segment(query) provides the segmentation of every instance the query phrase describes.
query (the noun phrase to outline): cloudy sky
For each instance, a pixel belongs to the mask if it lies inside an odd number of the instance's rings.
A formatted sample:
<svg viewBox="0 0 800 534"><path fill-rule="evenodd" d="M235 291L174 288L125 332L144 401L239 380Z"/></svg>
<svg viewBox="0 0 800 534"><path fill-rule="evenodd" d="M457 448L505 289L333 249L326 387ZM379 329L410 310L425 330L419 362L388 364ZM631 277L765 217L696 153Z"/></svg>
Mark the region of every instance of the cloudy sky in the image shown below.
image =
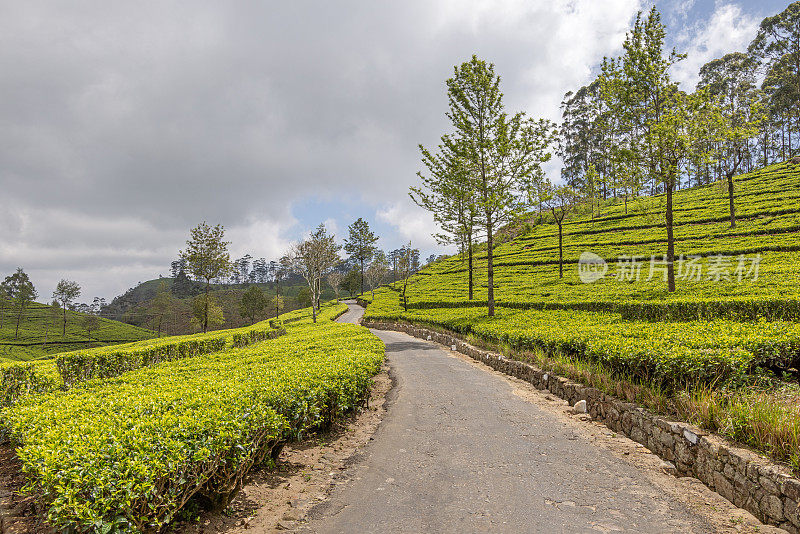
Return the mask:
<svg viewBox="0 0 800 534"><path fill-rule="evenodd" d="M225 225L234 256L279 257L290 243L323 220L340 237L355 218L364 216L381 236L380 246L390 250L411 239L425 254L439 252L431 238L431 220L408 199L407 191L420 167L417 144L433 145L447 128L444 80L473 53L496 64L509 110L556 119L562 94L590 81L604 55L619 54L624 34L636 12L650 5L636 0L448 0L332 2L77 1L49 2L3 0L0 11L0 276L21 266L30 274L44 301L61 277L81 283L85 302L96 296L110 298L139 282L165 274L192 226L204 220ZM747 45L762 17L782 11L788 1L668 0L657 4L668 27L670 43L690 56L673 74L689 89L701 64Z"/></svg>

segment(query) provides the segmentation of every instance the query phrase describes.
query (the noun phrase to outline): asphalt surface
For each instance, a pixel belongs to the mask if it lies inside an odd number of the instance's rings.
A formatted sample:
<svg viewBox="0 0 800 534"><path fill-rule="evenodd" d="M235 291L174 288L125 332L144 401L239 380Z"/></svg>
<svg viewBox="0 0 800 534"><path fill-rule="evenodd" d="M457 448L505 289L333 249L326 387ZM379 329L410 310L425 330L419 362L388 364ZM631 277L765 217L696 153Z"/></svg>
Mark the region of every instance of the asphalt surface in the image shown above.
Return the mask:
<svg viewBox="0 0 800 534"><path fill-rule="evenodd" d="M347 470L348 481L335 487L328 501L312 510L306 530L322 533L401 532L641 532L715 532L707 520L665 490L633 462L618 457L587 439L563 413L553 413L519 397L507 380L448 354L438 346L397 332L374 331L386 345L387 360L397 383L385 418L359 460ZM351 310L339 320L356 323L364 309L351 304Z"/></svg>

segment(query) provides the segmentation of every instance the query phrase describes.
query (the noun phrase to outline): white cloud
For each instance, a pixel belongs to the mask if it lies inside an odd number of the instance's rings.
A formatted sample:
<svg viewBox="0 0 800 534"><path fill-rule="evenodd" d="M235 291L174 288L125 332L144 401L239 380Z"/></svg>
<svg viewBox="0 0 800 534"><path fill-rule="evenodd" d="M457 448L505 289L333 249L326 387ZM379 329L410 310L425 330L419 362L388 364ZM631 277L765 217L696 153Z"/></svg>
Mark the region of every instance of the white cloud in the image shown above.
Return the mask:
<svg viewBox="0 0 800 534"><path fill-rule="evenodd" d="M744 13L741 7L735 4L717 3L709 20L686 29L676 39L678 52L687 53L687 58L676 65L673 69L672 74L675 80L679 82L684 90L693 90L699 79L698 73L701 67L710 60L719 58L730 52L741 51L745 50L755 35L761 19L757 17Z"/></svg>
<svg viewBox="0 0 800 534"><path fill-rule="evenodd" d="M411 241L413 247L423 250L431 250L438 247L435 238L431 235L439 231L434 221L431 213L410 203L395 202L387 205L377 210L376 215L377 219L394 227L402 239L403 245Z"/></svg>
<svg viewBox="0 0 800 534"><path fill-rule="evenodd" d="M433 221L406 197L420 164L417 143L432 146L447 129L445 83L454 66L475 53L497 65L509 110L556 119L562 94L589 82L603 55L616 54L640 2L636 0L403 1L390 3L336 2L237 3L148 1L110 6L99 0L84 0L66 4L11 3L0 18L0 208L0 274L22 265L49 292L60 277L75 278L92 295L111 297L138 281L165 272L193 226L203 220L226 225L233 255L278 256L304 230L327 218L337 237L349 222L328 208L293 219L293 210L312 197L334 206L343 197L360 209L352 218L375 212L397 232L382 237L381 247L393 248L410 238L423 249L436 250Z"/></svg>

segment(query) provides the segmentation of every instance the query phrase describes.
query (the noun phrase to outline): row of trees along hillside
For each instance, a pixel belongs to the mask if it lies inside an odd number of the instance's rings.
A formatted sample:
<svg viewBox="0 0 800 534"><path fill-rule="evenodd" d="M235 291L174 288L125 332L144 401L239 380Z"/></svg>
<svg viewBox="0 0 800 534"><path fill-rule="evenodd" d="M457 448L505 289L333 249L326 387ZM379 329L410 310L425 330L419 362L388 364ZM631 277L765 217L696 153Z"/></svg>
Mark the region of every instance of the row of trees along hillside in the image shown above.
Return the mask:
<svg viewBox="0 0 800 534"><path fill-rule="evenodd" d="M550 213L559 229L559 274L563 277L563 220L580 203L599 216L603 200L622 197L627 212L627 199L645 194L665 194L663 212L666 237L665 263L667 290L675 291L673 216L673 192L678 188L721 180L728 196L731 227L735 226L735 176L743 170L790 157L800 144L800 2L791 3L781 14L764 19L747 52L733 52L702 67L695 92L683 92L671 76L672 67L687 55L664 49L665 28L655 6L646 14L640 12L625 39L623 55L604 59L594 82L564 96L561 126L542 119L534 121L520 112L511 114L505 110L499 78L492 65L476 57L454 68L454 75L446 81L451 131L444 134L435 150L420 146L425 172L420 172L421 185L410 188L411 198L432 213L442 232L434 236L442 243L456 243L466 258L470 300L473 296L473 249L480 237L487 240L488 316L494 315L493 247L496 233L502 224L518 223L534 214ZM553 183L543 174L542 167L553 151L563 159L562 183Z"/></svg>
<svg viewBox="0 0 800 534"><path fill-rule="evenodd" d="M173 318L179 312L178 295L190 298L191 328L205 332L226 324L226 312L220 300L232 291L236 296L236 312L250 323L288 311L286 292L293 288L297 307L312 306L314 319L326 289L338 299L344 289L352 296L377 287L387 281L405 280L420 268L419 250L408 244L387 253L377 248L378 238L364 219L360 218L349 226L343 249L349 256L343 259L340 255L341 247L322 224L305 239L293 245L288 253L277 260L267 262L264 258L254 261L250 255L232 261L228 249L230 243L224 240L224 227L220 225L211 226L204 222L192 229L185 248L171 265L174 278L162 280L154 297L147 301L150 326L160 334L163 326L175 322ZM304 288L297 291L297 281L302 281ZM172 281L171 289L167 287L166 280ZM431 256L427 261L434 261L437 257Z"/></svg>

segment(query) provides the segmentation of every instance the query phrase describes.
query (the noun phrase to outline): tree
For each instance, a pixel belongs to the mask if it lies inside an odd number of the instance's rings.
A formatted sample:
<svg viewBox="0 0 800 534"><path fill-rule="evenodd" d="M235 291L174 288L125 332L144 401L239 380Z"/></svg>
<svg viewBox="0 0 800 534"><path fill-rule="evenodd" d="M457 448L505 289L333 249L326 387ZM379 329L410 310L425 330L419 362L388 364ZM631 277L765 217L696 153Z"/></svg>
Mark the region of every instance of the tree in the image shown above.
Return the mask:
<svg viewBox="0 0 800 534"><path fill-rule="evenodd" d="M193 328L198 330L202 329L205 333L209 328L220 326L224 324L224 316L222 308L218 305L215 299L206 292L194 298L192 302L192 318L190 323Z"/></svg>
<svg viewBox="0 0 800 534"><path fill-rule="evenodd" d="M11 299L10 295L9 290L4 283L0 283L0 330L3 327L6 315L6 309L10 308L11 303Z"/></svg>
<svg viewBox="0 0 800 534"><path fill-rule="evenodd" d="M359 262L361 275L360 280L360 288L362 294L364 290L364 280L365 262L369 262L376 250L375 244L379 239L370 229L368 223L361 218L359 218L348 227L349 234L349 238L345 239L344 250L349 254L351 259Z"/></svg>
<svg viewBox="0 0 800 534"><path fill-rule="evenodd" d="M448 115L455 129L454 139L459 140L455 146L471 170L470 188L475 191L475 205L481 216L482 228L487 237L488 315L494 317L494 265L493 261L494 233L502 224L512 221L524 211L526 198L543 176L542 164L551 158L547 150L554 139L554 126L546 120L533 121L520 112L510 117L505 112L500 89L500 77L495 74L493 66L473 56L471 60L454 69L454 76L447 80L449 108Z"/></svg>
<svg viewBox="0 0 800 534"><path fill-rule="evenodd" d="M700 90L690 96L679 90L677 84L670 79L669 68L685 57L674 50L665 55L664 50L665 29L658 11L654 6L645 20L638 14L632 30L626 36L623 56L617 60L604 60L601 81L603 98L614 114L620 117L629 133L640 132L632 146L631 157L645 164L654 183L662 184L666 194L665 223L667 238L666 266L668 292L675 292L673 213L673 195L682 165L691 160L707 159L707 152L696 152L697 140L708 136L711 113L711 102L706 92Z"/></svg>
<svg viewBox="0 0 800 534"><path fill-rule="evenodd" d="M293 271L303 276L307 283L311 300L312 314L312 320L316 324L322 278L340 259L338 253L341 247L335 243L335 236L328 235L324 224L320 224L314 232L305 240L292 246L292 259Z"/></svg>
<svg viewBox="0 0 800 534"><path fill-rule="evenodd" d="M312 298L311 293L308 287L302 287L298 292L295 298L298 307L301 308L310 307L312 304Z"/></svg>
<svg viewBox="0 0 800 534"><path fill-rule="evenodd" d="M327 281L329 285L334 292L338 303L339 301L339 295L341 290L341 286L344 281L345 276L343 273L336 271L331 271L327 276Z"/></svg>
<svg viewBox="0 0 800 534"><path fill-rule="evenodd" d="M577 193L567 185L557 186L549 185L546 190L545 197L543 200L544 205L551 210L553 216L558 227L559 247L559 278L563 278L563 223L564 219L568 213L574 206L578 197Z"/></svg>
<svg viewBox="0 0 800 534"><path fill-rule="evenodd" d="M89 341L90 347L92 341L91 332L95 330L100 326L101 322L101 318L93 313L85 313L81 318L81 324L86 332L87 338Z"/></svg>
<svg viewBox="0 0 800 534"><path fill-rule="evenodd" d="M285 309L285 300L283 296L276 295L272 300L271 307L275 309L277 318L280 314L281 310Z"/></svg>
<svg viewBox="0 0 800 534"><path fill-rule="evenodd" d="M372 261L366 271L366 278L374 301L374 291L375 287L381 284L385 278L389 269L388 262L386 255L383 251L378 251L374 256Z"/></svg>
<svg viewBox="0 0 800 534"><path fill-rule="evenodd" d="M457 244L462 254L467 254L468 290L468 298L472 301L474 294L473 257L473 246L476 235L476 229L480 222L480 214L476 202L476 190L471 182L474 169L470 168L468 160L460 154L465 152L451 136L443 135L436 154L420 145L423 163L428 169L428 175L418 172L417 174L422 181L422 187L411 187L409 195L416 204L431 212L442 232L433 235L439 244ZM395 263L396 258L392 257L396 250L389 255Z"/></svg>
<svg viewBox="0 0 800 534"><path fill-rule="evenodd" d="M359 292L361 280L360 275L360 271L356 268L352 268L346 273L343 283L343 287L348 293L350 297L356 296Z"/></svg>
<svg viewBox="0 0 800 534"><path fill-rule="evenodd" d="M407 288L410 278L419 268L419 250L412 248L411 241L405 246L400 248L401 252L398 262L398 268L400 279L402 283L401 300L403 305L404 311L408 310Z"/></svg>
<svg viewBox="0 0 800 534"><path fill-rule="evenodd" d="M263 315L270 303L263 291L257 285L251 285L242 295L240 303L240 314L251 319L251 324L255 323L257 318Z"/></svg>
<svg viewBox="0 0 800 534"><path fill-rule="evenodd" d="M767 17L761 22L758 32L748 48L748 52L762 64L766 74L761 88L769 95L773 114L785 117L785 129L788 134L788 148L791 153L793 132L797 141L800 136L800 2L793 2L782 12L774 16ZM784 143L782 142L782 156L786 157Z"/></svg>
<svg viewBox="0 0 800 534"><path fill-rule="evenodd" d="M150 305L147 312L158 333L158 337L161 336L163 321L164 317L170 313L174 307L175 301L163 280L159 285L157 292Z"/></svg>
<svg viewBox="0 0 800 534"><path fill-rule="evenodd" d="M716 120L717 137L714 152L720 168L726 178L729 201L730 227L734 228L736 224L734 193L734 177L750 154L749 140L758 135L759 129L765 118L759 93L755 86L756 75L755 62L752 56L736 52L710 62L701 68L698 89L706 89L710 96L718 101Z"/></svg>
<svg viewBox="0 0 800 534"><path fill-rule="evenodd" d="M27 275L22 268L17 268L16 272L6 277L2 285L3 285L13 304L15 309L16 318L15 339L18 338L20 324L25 310L31 302L33 302L38 295L34 286Z"/></svg>
<svg viewBox="0 0 800 534"><path fill-rule="evenodd" d="M187 246L186 250L179 253L181 260L185 260L188 270L197 278L205 281L204 293L205 297L202 301L207 307L213 301L209 298L210 284L211 280L226 275L231 269L230 256L227 249L230 243L223 240L224 236L224 227L219 224L213 227L209 226L205 221L190 231L190 239L186 242ZM205 309L200 325L203 332L207 332L209 325L209 310Z"/></svg>
<svg viewBox="0 0 800 534"><path fill-rule="evenodd" d="M280 294L280 282L288 276L292 269L292 257L288 254L280 258L279 262L275 263L275 268L273 269L275 284L276 296L274 302L275 303L276 317L280 316L280 311L282 300Z"/></svg>
<svg viewBox="0 0 800 534"><path fill-rule="evenodd" d="M67 318L66 309L81 295L81 288L76 282L63 279L58 282L58 283L53 293L52 298L60 302L63 310L63 325L62 336L66 335Z"/></svg>

